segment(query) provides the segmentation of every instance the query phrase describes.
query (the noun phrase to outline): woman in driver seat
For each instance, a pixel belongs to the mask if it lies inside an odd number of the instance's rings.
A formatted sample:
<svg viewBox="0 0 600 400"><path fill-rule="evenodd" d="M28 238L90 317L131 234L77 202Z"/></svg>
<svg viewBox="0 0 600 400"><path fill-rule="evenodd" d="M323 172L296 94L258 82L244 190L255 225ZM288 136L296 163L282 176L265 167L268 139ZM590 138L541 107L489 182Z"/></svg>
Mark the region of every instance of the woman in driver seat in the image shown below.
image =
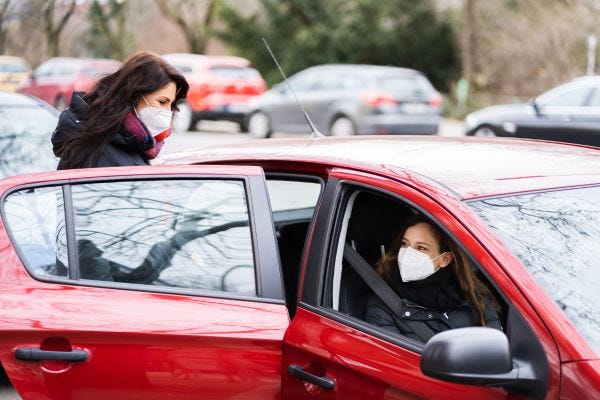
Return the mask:
<svg viewBox="0 0 600 400"><path fill-rule="evenodd" d="M402 299L402 314L398 316L375 294L371 294L367 302L366 321L388 330L422 341L435 334L449 329L472 326L484 326L501 329L501 325L498 313L499 308L491 292L475 275L467 259L452 240L427 219L422 216L414 216L404 227L396 238L393 245L377 263L377 271Z"/></svg>

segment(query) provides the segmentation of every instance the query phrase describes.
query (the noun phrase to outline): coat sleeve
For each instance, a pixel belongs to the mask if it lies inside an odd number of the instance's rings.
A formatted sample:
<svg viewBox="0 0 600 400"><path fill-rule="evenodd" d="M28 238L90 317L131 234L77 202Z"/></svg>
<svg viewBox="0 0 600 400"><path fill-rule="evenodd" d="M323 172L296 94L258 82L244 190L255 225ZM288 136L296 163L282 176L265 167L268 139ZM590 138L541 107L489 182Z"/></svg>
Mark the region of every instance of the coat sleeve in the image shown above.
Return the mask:
<svg viewBox="0 0 600 400"><path fill-rule="evenodd" d="M393 313L375 294L371 294L368 299L365 317L365 321L389 331L397 333L401 333L394 321Z"/></svg>

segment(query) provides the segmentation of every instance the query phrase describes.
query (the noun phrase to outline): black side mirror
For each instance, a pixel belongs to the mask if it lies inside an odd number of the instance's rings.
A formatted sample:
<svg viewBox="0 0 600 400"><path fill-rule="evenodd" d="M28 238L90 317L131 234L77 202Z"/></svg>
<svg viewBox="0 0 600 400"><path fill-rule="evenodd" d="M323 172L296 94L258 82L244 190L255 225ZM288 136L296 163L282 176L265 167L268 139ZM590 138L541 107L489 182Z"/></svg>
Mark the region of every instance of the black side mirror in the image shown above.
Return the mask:
<svg viewBox="0 0 600 400"><path fill-rule="evenodd" d="M527 354L517 355L513 353L507 336L501 331L495 329L482 327L471 327L450 330L439 333L430 339L424 347L421 360L421 370L425 375L445 381L481 386L502 387L511 392L525 395L530 398L539 399L544 398L547 391L548 380L547 373L547 361L544 355L541 359L539 351L544 354L543 349L538 349L535 340L525 352L538 351L537 355L532 357ZM517 353L523 352L522 342ZM516 328L521 332L521 328Z"/></svg>

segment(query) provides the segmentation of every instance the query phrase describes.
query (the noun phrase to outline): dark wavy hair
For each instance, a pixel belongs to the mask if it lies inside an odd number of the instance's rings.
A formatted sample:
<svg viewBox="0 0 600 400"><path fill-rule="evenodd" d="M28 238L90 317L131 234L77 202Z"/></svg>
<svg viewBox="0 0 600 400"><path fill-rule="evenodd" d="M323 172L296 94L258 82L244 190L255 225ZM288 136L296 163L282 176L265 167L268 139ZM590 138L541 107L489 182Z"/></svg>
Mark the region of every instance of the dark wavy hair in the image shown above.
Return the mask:
<svg viewBox="0 0 600 400"><path fill-rule="evenodd" d="M178 111L178 104L181 100L186 98L189 86L184 77L172 66L157 54L149 52L138 52L129 57L116 72L105 76L96 83L92 90L86 93L83 98L89 106L87 117L83 123L83 130L81 134L66 141L61 148L61 159L67 168L80 167L90 167L98 159L108 143L119 129L127 114L132 111L140 99L145 95L160 89L172 82L176 84L176 94L172 107L172 111Z"/></svg>

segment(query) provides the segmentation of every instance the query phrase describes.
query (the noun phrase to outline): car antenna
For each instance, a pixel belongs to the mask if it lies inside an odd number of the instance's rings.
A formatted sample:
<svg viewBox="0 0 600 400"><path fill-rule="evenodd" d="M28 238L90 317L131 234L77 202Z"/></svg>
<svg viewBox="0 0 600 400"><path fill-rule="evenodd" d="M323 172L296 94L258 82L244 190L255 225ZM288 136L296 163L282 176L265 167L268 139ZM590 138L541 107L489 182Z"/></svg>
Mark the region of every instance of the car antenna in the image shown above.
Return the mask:
<svg viewBox="0 0 600 400"><path fill-rule="evenodd" d="M297 104L299 105L306 120L311 129L311 138L319 138L325 136L320 132L319 132L313 123L308 114L302 105L297 97L295 92L292 87L289 83L287 77L284 72L267 42L267 41L263 36L262 40L270 55L283 77L286 84L289 88L293 95Z"/></svg>

